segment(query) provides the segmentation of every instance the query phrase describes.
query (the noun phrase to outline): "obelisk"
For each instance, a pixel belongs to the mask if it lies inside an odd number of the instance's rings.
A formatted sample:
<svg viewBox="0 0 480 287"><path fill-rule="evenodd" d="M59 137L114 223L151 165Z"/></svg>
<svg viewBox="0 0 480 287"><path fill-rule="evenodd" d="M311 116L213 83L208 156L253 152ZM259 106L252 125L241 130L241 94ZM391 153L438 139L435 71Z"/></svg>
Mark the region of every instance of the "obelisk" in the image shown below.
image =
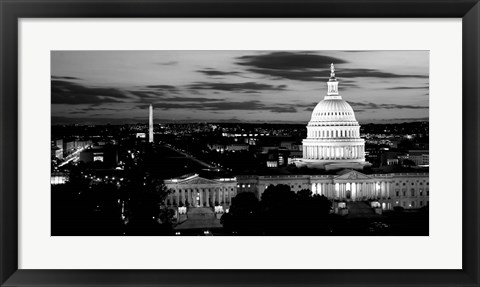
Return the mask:
<svg viewBox="0 0 480 287"><path fill-rule="evenodd" d="M153 108L151 104L150 103L149 110L149 142L152 143L153 143L154 139L153 141Z"/></svg>

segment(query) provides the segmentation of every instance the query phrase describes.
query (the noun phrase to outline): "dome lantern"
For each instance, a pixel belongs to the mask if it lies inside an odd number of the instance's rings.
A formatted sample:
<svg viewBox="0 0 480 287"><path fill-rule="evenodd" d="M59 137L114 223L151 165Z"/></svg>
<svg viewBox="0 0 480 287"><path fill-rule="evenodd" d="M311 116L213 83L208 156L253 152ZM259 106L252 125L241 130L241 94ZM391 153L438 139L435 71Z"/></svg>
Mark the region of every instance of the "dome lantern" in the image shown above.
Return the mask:
<svg viewBox="0 0 480 287"><path fill-rule="evenodd" d="M331 72L329 81L327 83L328 88L327 95L326 97L325 95L325 99L341 99L341 96L339 96L338 89L338 84L339 84L335 76L335 69L333 63L331 63Z"/></svg>

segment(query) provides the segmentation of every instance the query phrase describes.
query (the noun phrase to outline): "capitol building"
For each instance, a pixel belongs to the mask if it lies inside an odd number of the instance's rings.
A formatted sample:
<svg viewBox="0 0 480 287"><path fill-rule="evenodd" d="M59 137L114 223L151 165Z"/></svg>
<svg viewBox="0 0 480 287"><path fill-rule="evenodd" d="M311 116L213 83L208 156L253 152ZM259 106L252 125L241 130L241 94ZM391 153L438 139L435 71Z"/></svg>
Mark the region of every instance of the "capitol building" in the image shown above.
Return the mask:
<svg viewBox="0 0 480 287"><path fill-rule="evenodd" d="M364 169L372 165L365 160L365 140L361 138L359 124L355 117L354 109L340 96L338 89L339 83L336 79L334 65L331 63L331 72L326 96L315 107L307 126L307 138L303 139L303 157L294 162L297 167L306 167L315 172L306 174L281 174L275 175L247 174L237 175L231 178L205 179L196 174L165 180L165 184L172 192L165 200L165 205L191 211L203 209L208 209L215 214L228 212L233 199L238 193L247 192L253 193L260 199L265 190L272 185L287 185L295 192L306 189L311 190L313 195L322 195L333 201L337 212L343 212L362 203L368 207L383 210L391 210L395 207L402 207L406 209L417 209L429 205L429 172L420 170L414 172L386 173ZM206 213L202 213L202 217L207 217Z"/></svg>
<svg viewBox="0 0 480 287"><path fill-rule="evenodd" d="M364 139L360 138L360 126L355 117L354 111L350 105L345 101L341 97L338 90L338 82L335 76L334 64L331 64L331 72L329 81L327 82L328 88L327 94L324 99L317 104L312 113L311 118L307 126L307 138L303 140L303 158L295 162L298 167L305 166L311 168L316 168L328 170L347 168L360 170L369 165L365 160L365 143Z"/></svg>

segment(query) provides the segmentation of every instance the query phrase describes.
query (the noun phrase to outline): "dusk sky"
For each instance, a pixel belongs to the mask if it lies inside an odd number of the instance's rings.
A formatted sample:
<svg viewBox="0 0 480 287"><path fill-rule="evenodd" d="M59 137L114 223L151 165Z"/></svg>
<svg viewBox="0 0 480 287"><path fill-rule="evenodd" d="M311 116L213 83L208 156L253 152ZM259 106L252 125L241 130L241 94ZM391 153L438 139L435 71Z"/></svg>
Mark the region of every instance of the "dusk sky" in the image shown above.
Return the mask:
<svg viewBox="0 0 480 287"><path fill-rule="evenodd" d="M170 121L204 121L281 122L304 123L309 121L313 108L327 93L327 83L330 72L330 63L334 63L341 96L353 107L357 119L360 123L428 120L429 90L429 51L424 51L51 51L51 80L52 124L74 123L85 124L128 123L147 122L149 104L153 104L155 123Z"/></svg>

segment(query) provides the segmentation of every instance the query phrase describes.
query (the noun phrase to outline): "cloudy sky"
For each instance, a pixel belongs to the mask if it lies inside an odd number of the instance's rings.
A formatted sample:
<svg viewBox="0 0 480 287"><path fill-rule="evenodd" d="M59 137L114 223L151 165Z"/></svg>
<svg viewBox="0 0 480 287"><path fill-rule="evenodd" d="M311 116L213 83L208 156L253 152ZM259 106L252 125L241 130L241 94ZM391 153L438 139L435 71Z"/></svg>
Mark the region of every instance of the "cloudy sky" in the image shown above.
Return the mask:
<svg viewBox="0 0 480 287"><path fill-rule="evenodd" d="M154 106L155 121L237 121L260 122L285 122L304 123L308 121L315 105L326 95L327 82L330 72L330 62L335 64L340 94L355 109L357 120L363 123L389 121L428 120L429 86L429 51L51 51L51 78L52 124L67 123L87 123L91 124L143 122L147 120L149 103Z"/></svg>

